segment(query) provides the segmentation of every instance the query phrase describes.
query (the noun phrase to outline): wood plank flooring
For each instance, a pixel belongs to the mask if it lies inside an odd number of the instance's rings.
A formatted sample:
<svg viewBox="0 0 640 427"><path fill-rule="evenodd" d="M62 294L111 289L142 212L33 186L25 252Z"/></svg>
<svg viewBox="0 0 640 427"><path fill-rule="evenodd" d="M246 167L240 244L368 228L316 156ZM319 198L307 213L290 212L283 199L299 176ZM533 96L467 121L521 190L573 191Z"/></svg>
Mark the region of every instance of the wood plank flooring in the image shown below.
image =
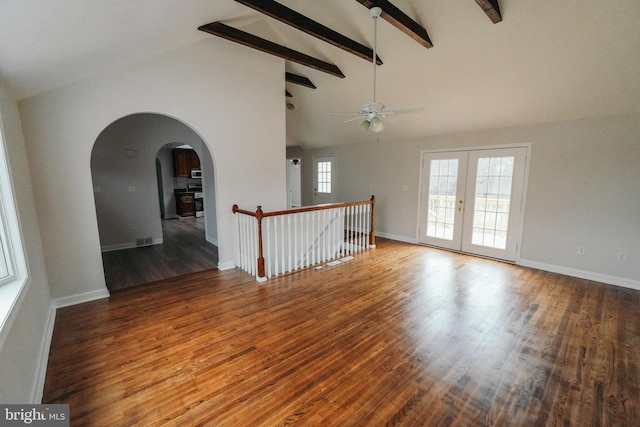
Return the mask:
<svg viewBox="0 0 640 427"><path fill-rule="evenodd" d="M205 230L204 217L183 217L182 219L162 220L163 244L103 253L103 263L107 288L111 291L130 287L200 271L217 268L218 258L218 248L205 240Z"/></svg>
<svg viewBox="0 0 640 427"><path fill-rule="evenodd" d="M281 425L388 426L638 426L640 421L640 292L424 247L379 239L377 249L358 254L355 259L337 266L306 270L259 284L245 272L212 270L114 292L106 299L58 310L44 391L44 403L70 403L72 425L81 426L276 426Z"/></svg>

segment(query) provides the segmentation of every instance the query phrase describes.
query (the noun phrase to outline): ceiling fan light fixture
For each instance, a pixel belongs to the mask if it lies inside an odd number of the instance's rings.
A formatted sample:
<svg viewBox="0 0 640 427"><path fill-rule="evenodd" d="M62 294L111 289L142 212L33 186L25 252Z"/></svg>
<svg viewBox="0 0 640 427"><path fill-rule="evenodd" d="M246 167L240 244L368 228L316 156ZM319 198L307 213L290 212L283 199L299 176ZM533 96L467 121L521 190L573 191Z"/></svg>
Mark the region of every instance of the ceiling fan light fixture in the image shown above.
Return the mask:
<svg viewBox="0 0 640 427"><path fill-rule="evenodd" d="M376 133L382 131L385 127L382 121L379 117L374 117L370 119L369 118L365 119L360 125L360 129L366 132L371 131Z"/></svg>
<svg viewBox="0 0 640 427"><path fill-rule="evenodd" d="M379 117L375 117L370 121L370 125L369 129L374 132L378 132L382 131L385 127L382 121Z"/></svg>

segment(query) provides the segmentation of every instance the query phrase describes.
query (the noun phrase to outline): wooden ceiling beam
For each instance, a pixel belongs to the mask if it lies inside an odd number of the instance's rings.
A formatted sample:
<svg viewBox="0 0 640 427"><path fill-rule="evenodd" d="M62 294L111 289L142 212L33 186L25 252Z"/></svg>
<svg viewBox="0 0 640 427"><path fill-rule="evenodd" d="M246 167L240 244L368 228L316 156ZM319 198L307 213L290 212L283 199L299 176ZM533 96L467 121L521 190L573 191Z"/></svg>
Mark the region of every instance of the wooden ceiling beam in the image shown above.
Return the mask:
<svg viewBox="0 0 640 427"><path fill-rule="evenodd" d="M296 84L313 89L316 89L316 87L311 81L311 80L306 77L298 75L293 73L287 72L285 72L285 81Z"/></svg>
<svg viewBox="0 0 640 427"><path fill-rule="evenodd" d="M369 9L373 7L380 7L382 10L381 17L390 23L410 37L423 46L427 48L433 47L432 43L425 28L424 28L419 24L387 0L356 0L361 4Z"/></svg>
<svg viewBox="0 0 640 427"><path fill-rule="evenodd" d="M301 64L337 77L344 78L345 76L337 66L288 48L251 34L226 25L220 22L215 22L198 27L197 29L219 37L280 57L287 60Z"/></svg>
<svg viewBox="0 0 640 427"><path fill-rule="evenodd" d="M502 18L498 0L475 0L477 4L481 7L494 24L502 21Z"/></svg>
<svg viewBox="0 0 640 427"><path fill-rule="evenodd" d="M357 56L370 62L373 60L373 51L372 49L349 38L305 16L273 0L235 0L238 2L297 29ZM378 55L375 62L379 65L383 65Z"/></svg>

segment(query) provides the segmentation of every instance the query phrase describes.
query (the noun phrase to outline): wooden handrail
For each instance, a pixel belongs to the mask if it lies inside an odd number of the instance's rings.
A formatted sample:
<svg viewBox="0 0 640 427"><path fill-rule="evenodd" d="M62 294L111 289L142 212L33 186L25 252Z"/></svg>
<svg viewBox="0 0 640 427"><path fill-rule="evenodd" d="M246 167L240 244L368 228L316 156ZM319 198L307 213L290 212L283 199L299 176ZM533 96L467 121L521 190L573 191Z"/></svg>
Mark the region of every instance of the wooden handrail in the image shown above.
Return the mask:
<svg viewBox="0 0 640 427"><path fill-rule="evenodd" d="M267 217L314 211L339 208L342 207L348 207L362 205L375 205L375 196L372 195L370 200L358 202L324 204L298 208L268 212L262 212L262 217ZM240 209L236 203L232 208L233 213L239 213L256 217L258 216L257 211L256 212ZM261 210L261 206L257 207Z"/></svg>
<svg viewBox="0 0 640 427"><path fill-rule="evenodd" d="M292 214L348 207L363 205L371 205L371 220L369 238L369 243L370 247L375 247L374 214L374 209L376 200L373 194L370 200L358 202L340 203L324 204L284 210L268 212L264 212L261 206L258 206L255 212L242 209L235 203L232 208L234 214L239 213L257 218L258 234L258 257L257 261L258 273L258 279L266 280L265 276L265 262L263 254L262 227L262 219L266 217L278 216Z"/></svg>

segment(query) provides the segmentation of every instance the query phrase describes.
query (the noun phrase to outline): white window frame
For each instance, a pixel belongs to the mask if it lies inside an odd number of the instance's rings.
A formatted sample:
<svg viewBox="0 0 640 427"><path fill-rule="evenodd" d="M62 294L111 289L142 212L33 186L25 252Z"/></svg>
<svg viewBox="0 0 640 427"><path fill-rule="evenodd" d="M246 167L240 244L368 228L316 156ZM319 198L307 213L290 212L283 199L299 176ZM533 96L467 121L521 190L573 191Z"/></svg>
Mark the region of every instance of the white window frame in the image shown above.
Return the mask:
<svg viewBox="0 0 640 427"><path fill-rule="evenodd" d="M17 309L28 288L28 280L26 260L24 253L23 244L15 201L12 182L7 159L7 150L3 127L0 119L0 236L1 240L0 249L7 261L8 275L0 280L0 350L2 347L17 313Z"/></svg>

